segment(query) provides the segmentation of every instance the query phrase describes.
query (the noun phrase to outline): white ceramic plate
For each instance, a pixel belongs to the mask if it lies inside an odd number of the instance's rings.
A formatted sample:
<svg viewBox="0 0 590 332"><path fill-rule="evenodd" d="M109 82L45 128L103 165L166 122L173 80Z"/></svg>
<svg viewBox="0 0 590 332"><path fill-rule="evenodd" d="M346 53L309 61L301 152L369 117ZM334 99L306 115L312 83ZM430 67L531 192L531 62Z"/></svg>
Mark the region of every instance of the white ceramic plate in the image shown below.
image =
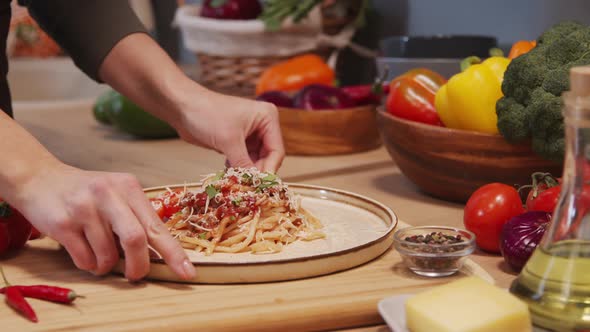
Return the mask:
<svg viewBox="0 0 590 332"><path fill-rule="evenodd" d="M190 259L197 268L197 277L189 282L200 283L246 283L276 281L296 279L322 275L348 269L365 263L377 257L390 248L393 240L392 234L397 224L397 218L392 210L378 202L363 196L352 193L329 188L298 184L289 184L289 188L302 198L301 204L322 222L326 238L307 242L298 241L284 247L282 252L273 254L231 253L215 253L209 256L190 250L186 250ZM152 266L147 278L172 281L183 281L171 272L161 259L152 259ZM147 196L154 196L165 190L166 186L145 189ZM124 263L120 262L116 270L121 271ZM190 184L189 189L199 186L199 184ZM182 187L185 185L173 185L168 188Z"/></svg>
<svg viewBox="0 0 590 332"><path fill-rule="evenodd" d="M414 294L402 294L390 297L381 300L378 304L378 310L380 314L383 318L386 323L393 332L409 332L406 325L405 312L405 302ZM533 331L536 332L549 332L545 330L534 326Z"/></svg>

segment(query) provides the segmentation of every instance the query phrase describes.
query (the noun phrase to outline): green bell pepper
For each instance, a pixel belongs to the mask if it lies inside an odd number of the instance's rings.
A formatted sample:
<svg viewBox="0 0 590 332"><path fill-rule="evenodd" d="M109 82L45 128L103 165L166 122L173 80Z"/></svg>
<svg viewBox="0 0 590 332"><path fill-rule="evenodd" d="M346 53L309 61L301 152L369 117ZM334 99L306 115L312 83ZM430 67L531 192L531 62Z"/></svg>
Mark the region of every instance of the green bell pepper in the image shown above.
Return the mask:
<svg viewBox="0 0 590 332"><path fill-rule="evenodd" d="M164 138L177 137L178 135L174 128L158 118L145 111L126 97L115 91L109 91L98 98L94 108L94 114L98 121L102 123L110 123L122 131L140 138Z"/></svg>

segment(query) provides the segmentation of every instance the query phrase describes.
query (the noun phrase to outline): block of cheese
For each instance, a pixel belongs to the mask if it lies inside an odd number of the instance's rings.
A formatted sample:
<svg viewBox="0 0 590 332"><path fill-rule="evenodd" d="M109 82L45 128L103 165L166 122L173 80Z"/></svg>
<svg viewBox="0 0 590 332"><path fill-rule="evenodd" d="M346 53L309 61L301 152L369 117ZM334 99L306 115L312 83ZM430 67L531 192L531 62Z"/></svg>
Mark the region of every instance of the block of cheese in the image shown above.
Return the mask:
<svg viewBox="0 0 590 332"><path fill-rule="evenodd" d="M466 277L426 291L409 298L405 305L406 313L406 324L410 332L495 332L502 331L519 332L532 331L532 325L527 305L513 295L477 277Z"/></svg>

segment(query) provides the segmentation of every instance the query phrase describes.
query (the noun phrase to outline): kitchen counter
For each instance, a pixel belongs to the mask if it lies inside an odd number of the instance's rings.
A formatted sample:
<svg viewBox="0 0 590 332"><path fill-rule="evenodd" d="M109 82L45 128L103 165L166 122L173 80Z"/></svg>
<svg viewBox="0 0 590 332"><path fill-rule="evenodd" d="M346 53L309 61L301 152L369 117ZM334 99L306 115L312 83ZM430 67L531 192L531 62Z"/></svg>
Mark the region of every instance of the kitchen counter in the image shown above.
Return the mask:
<svg viewBox="0 0 590 332"><path fill-rule="evenodd" d="M129 172L135 174L145 187L196 181L202 176L224 167L224 158L216 152L187 144L177 139L159 140L136 140L94 121L89 104L80 103L54 107L15 107L15 118L64 162L85 169L108 171ZM307 183L337 188L354 192L377 200L392 208L401 220L412 225L428 225L432 224L462 227L462 205L443 201L425 195L403 176L383 148L371 151L352 155L324 157L309 157L287 156L279 173L286 181ZM124 301L136 301L137 290L126 290L140 287L129 284L116 275L98 279L75 269L63 251L62 258L55 262L44 260L37 266L19 266L19 258L23 262L42 261L34 256L36 251L44 257L41 249L34 246L23 253L23 258L19 256L9 258L7 272L18 272L21 283L41 279L52 284L59 284L61 277L70 276L73 280L72 286L90 283L109 284L116 288ZM490 274L500 287L507 287L515 276L503 262L502 257L476 252L470 257ZM339 328L357 328L353 331L388 331L376 313L369 321L344 319ZM0 309L0 324L20 318L4 309ZM181 285L158 283L157 288L182 289ZM41 320L52 311L44 303L40 310ZM71 329L82 328L90 330L100 330L99 326L84 326L72 324ZM52 263L58 271L49 276L38 274L48 270ZM116 311L118 302L113 303L114 316L123 314ZM79 315L74 307L68 311L73 315ZM165 325L168 330L175 330L174 325ZM53 251L48 257L57 255ZM365 267L379 263L369 263ZM355 274L354 270L345 273ZM316 325L316 329L325 328ZM368 324L372 326L359 327ZM166 301L161 299L164 306Z"/></svg>

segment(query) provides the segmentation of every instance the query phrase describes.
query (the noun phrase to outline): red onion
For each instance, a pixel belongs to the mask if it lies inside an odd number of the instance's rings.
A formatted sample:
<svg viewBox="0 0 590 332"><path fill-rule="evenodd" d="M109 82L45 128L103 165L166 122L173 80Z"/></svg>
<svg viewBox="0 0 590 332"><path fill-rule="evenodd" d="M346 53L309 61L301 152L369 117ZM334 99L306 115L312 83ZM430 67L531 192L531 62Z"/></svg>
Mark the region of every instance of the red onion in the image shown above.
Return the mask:
<svg viewBox="0 0 590 332"><path fill-rule="evenodd" d="M282 92L278 91L269 91L259 95L256 99L260 101L264 101L269 102L273 104L278 107L282 107L293 108L294 104L293 99L286 94Z"/></svg>
<svg viewBox="0 0 590 332"><path fill-rule="evenodd" d="M543 211L528 211L509 220L503 227L500 239L500 249L506 263L513 269L518 272L523 268L537 246L540 242L551 219L551 214Z"/></svg>
<svg viewBox="0 0 590 332"><path fill-rule="evenodd" d="M349 108L356 106L354 100L340 89L336 87L318 84L311 84L302 89L295 97L294 101L295 107L308 110L329 110Z"/></svg>

